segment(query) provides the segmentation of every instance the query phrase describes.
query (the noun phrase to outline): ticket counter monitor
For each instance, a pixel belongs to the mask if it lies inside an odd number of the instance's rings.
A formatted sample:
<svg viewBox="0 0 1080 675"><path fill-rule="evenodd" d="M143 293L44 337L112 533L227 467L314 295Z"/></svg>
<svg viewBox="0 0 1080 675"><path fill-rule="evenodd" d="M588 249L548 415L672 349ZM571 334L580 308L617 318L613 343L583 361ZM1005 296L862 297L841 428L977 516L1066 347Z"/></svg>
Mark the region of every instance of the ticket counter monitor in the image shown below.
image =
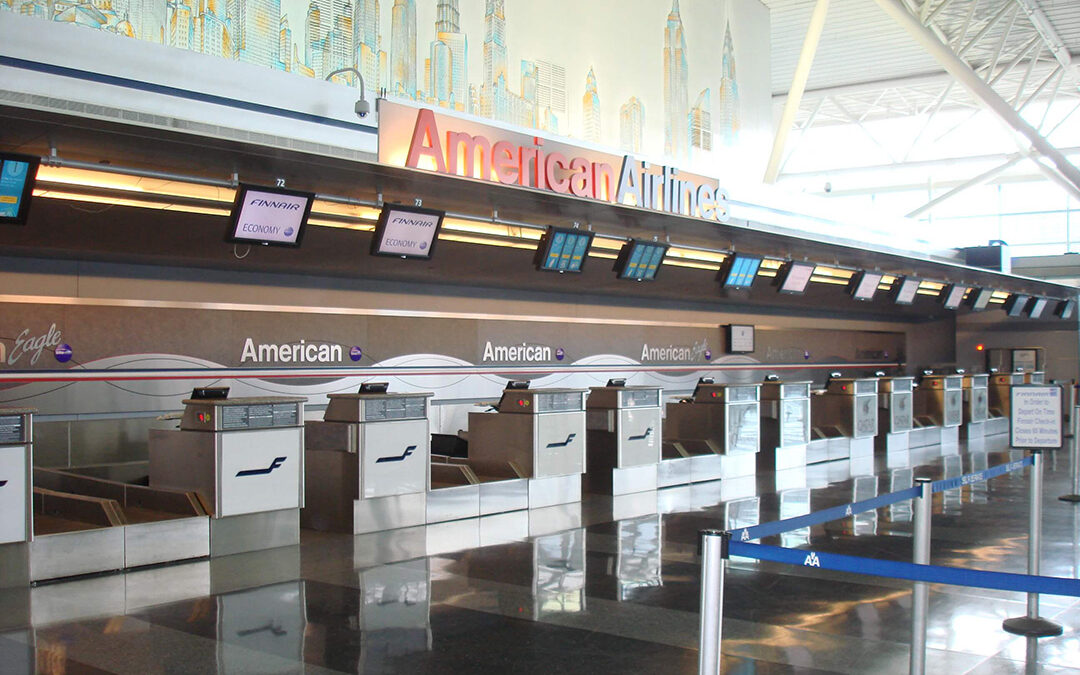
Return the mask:
<svg viewBox="0 0 1080 675"><path fill-rule="evenodd" d="M350 532L357 534L425 524L429 478L430 441L428 411L430 392L388 393L386 383L367 383L358 393L330 394L323 421L306 423L308 499L300 520L307 528Z"/></svg>
<svg viewBox="0 0 1080 675"><path fill-rule="evenodd" d="M200 398L207 393L196 389L192 398L184 401L185 409L178 429L151 429L148 466L150 486L196 491L204 501L210 514L210 555L215 556L299 544L299 513L304 504L304 438L303 397Z"/></svg>
<svg viewBox="0 0 1080 675"><path fill-rule="evenodd" d="M29 581L29 559L28 548L33 532L31 495L32 439L32 417L35 410L30 408L0 408L0 587L27 585Z"/></svg>
<svg viewBox="0 0 1080 675"><path fill-rule="evenodd" d="M961 436L970 439L980 439L985 437L987 422L989 418L989 376L985 374L968 374L963 377L963 425L961 429Z"/></svg>
<svg viewBox="0 0 1080 675"><path fill-rule="evenodd" d="M660 460L662 431L661 387L627 387L624 380L611 380L606 387L591 387L587 403L587 471L585 481L587 491L597 494L620 495L657 489L658 464Z"/></svg>
<svg viewBox="0 0 1080 675"><path fill-rule="evenodd" d="M815 439L808 454L808 462L861 457L873 454L874 440L878 430L878 378L852 378L830 377L822 393L812 402L812 426ZM822 451L822 440L827 449Z"/></svg>
<svg viewBox="0 0 1080 675"><path fill-rule="evenodd" d="M528 479L528 507L534 508L581 501L581 476L586 470L586 432L585 389L533 389L525 382L519 383L511 382L504 391L494 412L474 412L469 414L469 463L477 474L500 475L509 467L517 477Z"/></svg>
<svg viewBox="0 0 1080 675"><path fill-rule="evenodd" d="M939 443L943 445L955 445L959 439L959 428L963 422L963 374L946 375L942 374L926 374L921 379L914 398L916 424L920 427L919 432L924 438L913 437L911 441L918 441L917 446L935 445Z"/></svg>
<svg viewBox="0 0 1080 675"><path fill-rule="evenodd" d="M890 454L909 450L909 435L913 427L913 396L914 378L907 376L879 378L878 409L878 434L875 440L876 448Z"/></svg>
<svg viewBox="0 0 1080 675"><path fill-rule="evenodd" d="M702 378L691 396L676 403L668 403L666 408L665 439L660 468L660 486L756 475L756 456L760 447L760 384L718 384L707 378Z"/></svg>
<svg viewBox="0 0 1080 675"><path fill-rule="evenodd" d="M811 382L784 382L777 380L767 380L761 387L761 417L762 451L758 456L758 463L764 467L780 470L804 466L806 462L807 446L810 440L810 394Z"/></svg>

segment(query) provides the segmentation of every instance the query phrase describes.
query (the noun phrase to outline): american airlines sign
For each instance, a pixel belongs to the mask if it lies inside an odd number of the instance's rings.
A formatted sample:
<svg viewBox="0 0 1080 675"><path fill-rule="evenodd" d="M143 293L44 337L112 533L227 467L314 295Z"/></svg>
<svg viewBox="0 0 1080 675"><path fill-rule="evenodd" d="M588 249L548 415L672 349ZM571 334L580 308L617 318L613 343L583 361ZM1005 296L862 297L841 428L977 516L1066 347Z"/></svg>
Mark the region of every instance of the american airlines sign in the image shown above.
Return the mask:
<svg viewBox="0 0 1080 675"><path fill-rule="evenodd" d="M683 172L673 167L652 164L629 155L619 156L441 114L426 108L419 109L383 100L379 107L379 161L386 164L516 186L723 222L729 219L728 193L713 179Z"/></svg>

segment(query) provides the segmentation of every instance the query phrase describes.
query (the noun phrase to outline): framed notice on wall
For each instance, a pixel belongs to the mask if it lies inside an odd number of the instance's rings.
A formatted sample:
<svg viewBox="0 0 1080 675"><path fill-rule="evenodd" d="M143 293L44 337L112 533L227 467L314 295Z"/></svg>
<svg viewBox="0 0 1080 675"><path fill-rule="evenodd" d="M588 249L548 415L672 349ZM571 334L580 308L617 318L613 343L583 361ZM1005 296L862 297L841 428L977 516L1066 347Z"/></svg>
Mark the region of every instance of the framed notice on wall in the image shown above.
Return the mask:
<svg viewBox="0 0 1080 675"><path fill-rule="evenodd" d="M1010 390L1010 408L1011 446L1020 449L1056 449L1062 447L1062 388L1055 386L1029 385L1013 385Z"/></svg>
<svg viewBox="0 0 1080 675"><path fill-rule="evenodd" d="M755 349L755 327L752 325L730 324L725 327L726 331L727 353L732 354L752 353Z"/></svg>

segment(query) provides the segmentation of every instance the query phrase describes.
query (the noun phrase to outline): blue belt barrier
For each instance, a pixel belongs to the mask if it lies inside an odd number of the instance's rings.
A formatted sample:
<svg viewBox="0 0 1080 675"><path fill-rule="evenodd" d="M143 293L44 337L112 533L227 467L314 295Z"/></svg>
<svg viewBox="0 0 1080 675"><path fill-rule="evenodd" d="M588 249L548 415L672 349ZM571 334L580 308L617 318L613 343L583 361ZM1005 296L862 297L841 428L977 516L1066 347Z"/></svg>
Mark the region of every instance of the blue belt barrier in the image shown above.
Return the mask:
<svg viewBox="0 0 1080 675"><path fill-rule="evenodd" d="M1030 456L1022 459L991 467L981 471L963 475L958 477L939 480L932 483L932 492L935 493L987 480L1022 468L1033 464L1033 460Z"/></svg>
<svg viewBox="0 0 1080 675"><path fill-rule="evenodd" d="M1080 597L1080 580L1072 579L986 571L873 559L801 549L793 549L738 541L733 531L733 537L729 544L728 554L782 563L867 575L916 581L1041 594Z"/></svg>

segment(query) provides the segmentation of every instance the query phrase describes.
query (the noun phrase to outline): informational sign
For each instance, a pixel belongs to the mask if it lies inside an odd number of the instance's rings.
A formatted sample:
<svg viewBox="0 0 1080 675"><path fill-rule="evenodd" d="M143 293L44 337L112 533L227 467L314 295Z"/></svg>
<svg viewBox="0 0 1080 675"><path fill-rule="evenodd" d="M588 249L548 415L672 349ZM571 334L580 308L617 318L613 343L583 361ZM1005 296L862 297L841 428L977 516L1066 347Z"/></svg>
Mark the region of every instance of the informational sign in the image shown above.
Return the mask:
<svg viewBox="0 0 1080 675"><path fill-rule="evenodd" d="M1013 385L1011 389L1010 421L1011 425L1011 447L1026 449L1062 448L1062 391L1060 387L1035 385Z"/></svg>
<svg viewBox="0 0 1080 675"><path fill-rule="evenodd" d="M315 196L311 193L241 185L233 208L229 232L226 237L227 241L296 247L300 245L304 228Z"/></svg>

